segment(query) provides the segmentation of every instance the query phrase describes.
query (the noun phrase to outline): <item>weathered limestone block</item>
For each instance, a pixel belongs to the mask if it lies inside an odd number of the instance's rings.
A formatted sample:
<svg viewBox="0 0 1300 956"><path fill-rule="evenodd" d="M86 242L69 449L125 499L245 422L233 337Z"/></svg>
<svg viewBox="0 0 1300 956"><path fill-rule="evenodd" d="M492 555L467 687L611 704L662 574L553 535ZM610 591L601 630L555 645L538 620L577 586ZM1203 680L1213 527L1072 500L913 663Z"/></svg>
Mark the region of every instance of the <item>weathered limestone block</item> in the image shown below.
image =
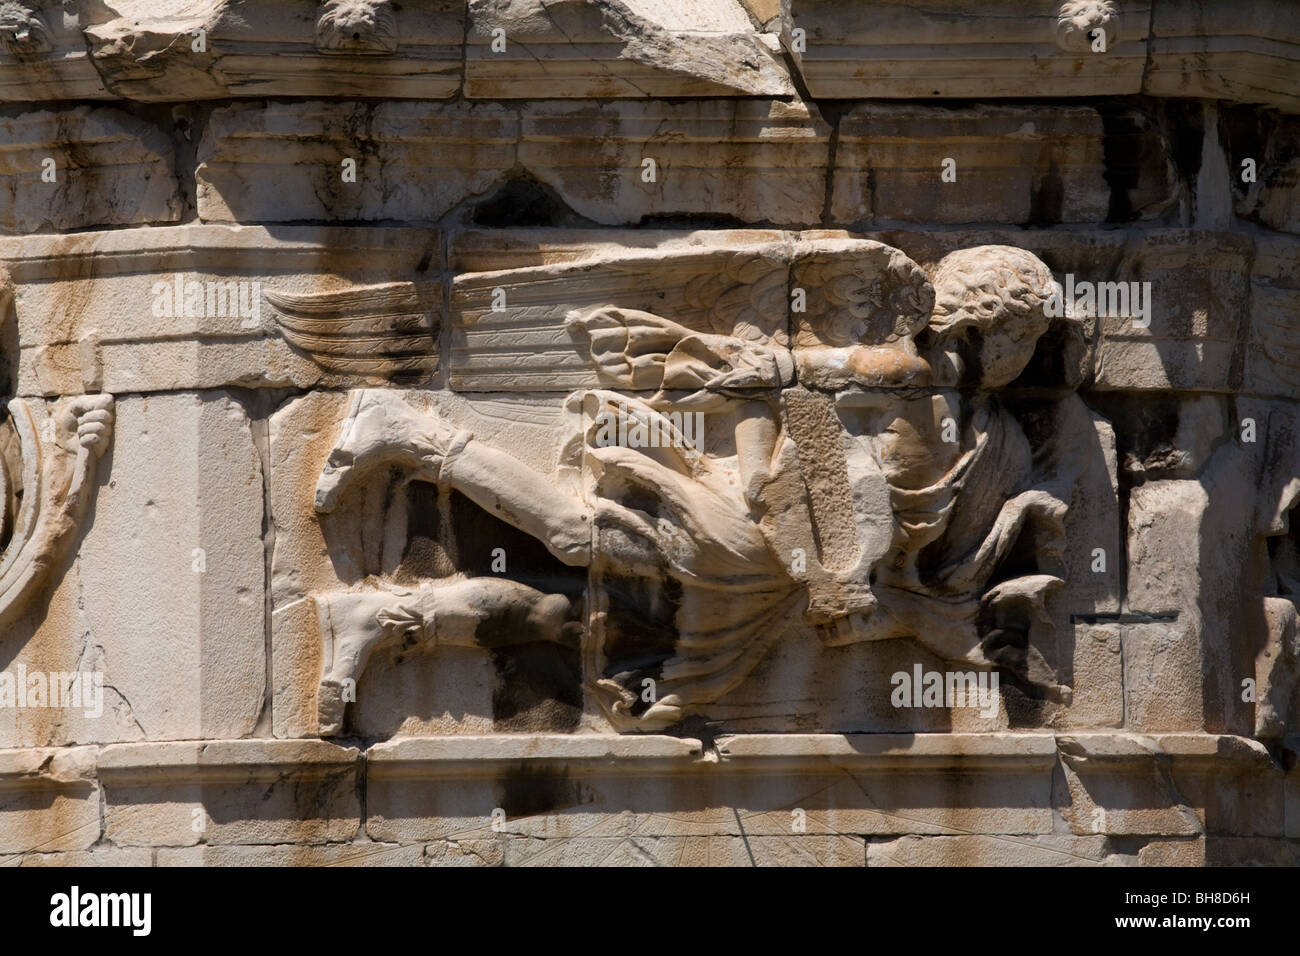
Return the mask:
<svg viewBox="0 0 1300 956"><path fill-rule="evenodd" d="M866 849L868 866L1075 866L1122 865L1122 860L1114 855L1105 836L1059 836L1053 835L1019 836L954 835L950 836L908 836L868 841Z"/></svg>
<svg viewBox="0 0 1300 956"><path fill-rule="evenodd" d="M1240 3L1207 5L1191 0L1157 0L1152 5L1149 62L1142 89L1152 95L1234 99L1249 102L1264 102L1293 113L1300 105L1300 86L1293 66L1300 40L1293 9L1263 0L1250 0Z"/></svg>
<svg viewBox="0 0 1300 956"><path fill-rule="evenodd" d="M1205 719L1205 694L1206 677L1203 673L1201 632L1192 621L1177 620L1166 622L1125 624L1123 634L1124 714L1126 726L1139 731L1166 731L1204 725ZM1174 575L1174 568L1165 572Z"/></svg>
<svg viewBox="0 0 1300 956"><path fill-rule="evenodd" d="M1236 423L1224 425L1219 415L1197 416L1197 403L1186 403L1182 428L1174 439L1184 450L1166 448L1166 465L1197 477L1149 480L1132 490L1129 501L1129 562L1128 604L1130 611L1163 619L1163 623L1133 624L1125 638L1126 714L1130 728L1149 730L1187 729L1199 708L1206 730L1252 733L1255 722L1242 691L1245 680L1256 680L1255 652L1260 638L1248 638L1264 628L1264 608L1260 596L1265 584L1254 561L1262 532L1257 515L1263 502L1253 491L1265 485L1259 455L1260 443L1235 441ZM1226 634L1242 635L1237 641L1223 639Z"/></svg>
<svg viewBox="0 0 1300 956"><path fill-rule="evenodd" d="M420 844L400 845L358 841L347 843L315 844L290 843L269 845L220 844L185 847L164 847L157 850L159 866L246 867L250 866L289 867L315 866L342 867L398 866L405 867L426 865L426 848Z"/></svg>
<svg viewBox="0 0 1300 956"><path fill-rule="evenodd" d="M519 162L578 213L599 224L637 224L647 220L697 217L729 224L811 225L820 222L825 198L825 168L828 161L829 130L812 104L774 100L703 100L699 101L612 104L540 102L521 106Z"/></svg>
<svg viewBox="0 0 1300 956"><path fill-rule="evenodd" d="M90 4L56 7L33 0L10 0L0 12L0 101L29 102L45 100L85 100L111 97L91 61L81 29L86 25Z"/></svg>
<svg viewBox="0 0 1300 956"><path fill-rule="evenodd" d="M1252 305L1248 344L1245 350L1242 388L1254 393L1294 397L1294 384L1300 363L1300 344L1295 341L1292 318L1300 307L1300 279L1294 267L1300 248L1295 239L1281 237L1261 236L1256 240L1254 265L1251 276L1250 296Z"/></svg>
<svg viewBox="0 0 1300 956"><path fill-rule="evenodd" d="M109 846L101 846L91 849L49 853L26 853L0 857L0 867L113 867L148 867L153 865L154 849L146 847L120 848Z"/></svg>
<svg viewBox="0 0 1300 956"><path fill-rule="evenodd" d="M18 743L36 733L58 739L101 741L238 736L252 732L264 705L265 674L262 518L262 465L246 410L228 393L180 393L156 396L124 396L117 401L114 444L102 463L105 474L74 563L55 589L48 613L35 616L33 624L5 636L6 645L23 648L16 658L31 671L100 673L103 687L103 704L63 710L5 710L4 741ZM9 713L22 718L16 727L8 723Z"/></svg>
<svg viewBox="0 0 1300 956"><path fill-rule="evenodd" d="M172 142L156 127L115 109L81 106L63 110L22 112L6 108L0 122L0 232L11 233L81 229L96 226L175 222L181 218L182 205L175 177Z"/></svg>
<svg viewBox="0 0 1300 956"><path fill-rule="evenodd" d="M199 146L197 180L199 217L206 222L395 221L432 223L465 198L488 190L516 164L517 114L494 104L382 103L310 101L305 103L225 106L212 113Z"/></svg>
<svg viewBox="0 0 1300 956"><path fill-rule="evenodd" d="M111 745L100 750L96 769L104 793L105 837L120 846L193 846L201 842L211 844L337 843L351 840L358 832L360 808L357 786L358 751L318 741L273 741L248 739L206 743L192 742Z"/></svg>
<svg viewBox="0 0 1300 956"><path fill-rule="evenodd" d="M1022 223L1092 222L1107 221L1113 202L1111 181L1119 182L1121 173L1108 164L1107 156L1141 157L1128 160L1125 216L1144 219L1159 218L1177 199L1176 173L1159 129L1143 114L1131 113L1106 119L1097 111L1081 107L1051 108L989 106L953 109L941 107L873 104L855 107L839 120L831 213L834 221L892 220L925 223L1011 222ZM1124 126L1126 135L1109 137L1110 128Z"/></svg>
<svg viewBox="0 0 1300 956"><path fill-rule="evenodd" d="M1122 727L1125 719L1125 667L1123 653L1124 629L1118 624L1080 624L1075 627L1074 638L1072 696L1070 708L1061 725L1070 728Z"/></svg>
<svg viewBox="0 0 1300 956"><path fill-rule="evenodd" d="M537 0L470 0L465 52L466 96L481 99L566 97L582 98L716 96L792 96L796 91L786 71L776 36L758 32L739 0L617 0L595 4L552 4Z"/></svg>
<svg viewBox="0 0 1300 956"><path fill-rule="evenodd" d="M1231 391L1241 387L1243 330L1252 312L1249 264L1252 243L1246 237L1224 233L1210 235L1174 232L1161 235L1160 241L1135 243L1114 275L1076 276L1076 300L1087 293L1079 281L1092 282L1095 294L1105 293L1105 304L1097 307L1103 334L1099 355L1097 384L1099 388L1180 389ZM1118 292L1097 285L1104 282L1119 282ZM1139 315L1138 302L1148 311Z"/></svg>
<svg viewBox="0 0 1300 956"><path fill-rule="evenodd" d="M101 832L100 815L100 790L95 781L95 747L74 747L10 750L0 751L0 853L55 852L84 850L99 840Z"/></svg>
<svg viewBox="0 0 1300 956"><path fill-rule="evenodd" d="M99 5L84 40L107 87L118 97L146 101L180 102L231 97L288 96L356 96L427 99L451 97L460 89L465 13L464 0L431 0L398 6L389 0L326 0L287 0L249 5L210 0L189 4L177 11L159 11L157 4L135 0L113 0Z"/></svg>
<svg viewBox="0 0 1300 956"><path fill-rule="evenodd" d="M724 836L783 838L804 834L815 835L976 832L1048 833L1052 827L1049 799L1055 748L1051 735L964 734L960 735L744 735L728 738L720 748L721 763L701 759L697 742L663 737L507 737L410 739L374 745L367 760L367 834L380 842L409 842L442 838L491 840L496 832L557 840ZM601 807L619 808L619 813L601 814ZM936 802L936 789L949 797Z"/></svg>
<svg viewBox="0 0 1300 956"><path fill-rule="evenodd" d="M1203 837L1187 838L1152 839L1138 850L1138 866L1204 866L1206 862L1206 839Z"/></svg>
<svg viewBox="0 0 1300 956"><path fill-rule="evenodd" d="M782 836L717 835L680 837L662 836L632 836L612 838L579 838L560 840L545 840L511 836L503 841L502 866L658 866L693 867L779 866L858 867L865 865L866 857L863 838L855 835Z"/></svg>
<svg viewBox="0 0 1300 956"><path fill-rule="evenodd" d="M990 97L1123 95L1140 92L1147 53L1147 35L1151 12L1151 0L1117 3L1083 0L1044 4L1028 0L999 4L995 11L978 0L960 0L933 7L879 2L846 3L841 0L793 0L789 23L806 32L804 51L795 50L802 76L814 98L875 98ZM1093 52L1088 34L1097 28L1106 31L1105 52Z"/></svg>
<svg viewBox="0 0 1300 956"><path fill-rule="evenodd" d="M437 365L436 342L442 309L442 285L420 277L419 263L440 256L438 236L419 230L375 230L292 227L269 232L260 227L197 226L91 233L71 237L11 239L9 269L14 274L19 341L16 392L21 395L55 395L102 389L116 394L230 387L297 387L428 382Z"/></svg>
<svg viewBox="0 0 1300 956"><path fill-rule="evenodd" d="M1191 837L1202 835L1281 836L1283 832L1283 777L1261 744L1238 737L1180 733L1154 735L1081 733L1057 737L1063 758L1058 803L1071 831L1077 834L1141 834Z"/></svg>
<svg viewBox="0 0 1300 956"><path fill-rule="evenodd" d="M1293 840L1268 839L1255 837L1207 837L1205 841L1205 865L1218 867L1261 866L1293 867L1300 863L1300 844Z"/></svg>

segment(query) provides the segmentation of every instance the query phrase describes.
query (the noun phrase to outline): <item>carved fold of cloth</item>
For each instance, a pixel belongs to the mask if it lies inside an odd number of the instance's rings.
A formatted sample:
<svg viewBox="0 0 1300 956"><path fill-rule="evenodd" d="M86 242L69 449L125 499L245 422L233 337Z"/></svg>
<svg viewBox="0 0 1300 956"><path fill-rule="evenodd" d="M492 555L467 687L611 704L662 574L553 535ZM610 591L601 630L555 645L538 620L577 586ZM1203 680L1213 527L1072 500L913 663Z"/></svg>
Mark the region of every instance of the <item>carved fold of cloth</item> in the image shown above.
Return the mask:
<svg viewBox="0 0 1300 956"><path fill-rule="evenodd" d="M672 656L647 668L635 665L619 670L620 662L598 662L593 672L605 674L596 687L613 722L648 729L670 726L704 702L712 701L743 681L782 631L782 621L797 614L803 591L780 562L754 517L734 474L692 449L674 423L646 401L614 392L597 390L574 395L586 405L586 428L580 440L564 443L572 455L561 464L583 468L593 523L592 571L598 578L608 575L659 581L671 577L681 588L675 619L677 637ZM654 447L640 448L600 444L596 419L603 413L620 414L639 420L669 439ZM654 701L641 700L639 678L652 675L656 689Z"/></svg>
<svg viewBox="0 0 1300 956"><path fill-rule="evenodd" d="M973 396L968 431L975 435L973 445L939 481L918 490L889 485L896 537L890 559L880 563L873 589L880 606L876 613L889 616L902 633L909 634L944 660L992 663L981 646L982 632L996 631L1013 620L1030 626L1049 625L1043 603L1049 591L1063 584L1059 571L1069 488L1075 479L1037 467L1020 423L997 398L987 395ZM996 579L1024 534L1029 536L1038 569ZM1080 403L1072 393L1065 401Z"/></svg>
<svg viewBox="0 0 1300 956"><path fill-rule="evenodd" d="M650 578L667 574L681 584L675 651L655 676L658 699L645 708L631 679L646 673L608 661L598 686L614 721L647 729L664 727L741 683L774 642L829 585L794 573L783 559L793 543L770 518L778 509L790 514L790 501L767 500L775 487L790 488L789 469L800 470L800 455L788 454L795 439L781 413L780 391L794 384L794 356L784 347L695 332L645 313L607 311L570 320L590 336L592 355L607 382L627 388L659 390L645 400L602 390L574 394L587 403L587 429L580 441L566 443L571 467L580 448L588 478L586 493L596 521L595 571ZM816 628L829 645L911 636L943 659L991 664L980 644L989 633L1050 625L1042 604L1048 591L1063 582L1056 570L1064 532L1062 521L1075 477L1060 439L1034 457L1019 421L995 396L980 392L963 400L967 449L939 481L915 490L882 477L874 436L843 437L847 452L872 467L848 469L859 475L871 471L887 483L888 502L846 487L846 509L869 500L889 509L890 547L880 560L860 563L840 572L856 579L833 583L869 599L853 598L833 628ZM662 435L673 433L662 409L721 409L741 401L765 402L773 420L766 442L751 458L766 459L773 471L760 481L746 474L738 433L739 473L688 447L599 447L591 421L602 412L654 419ZM997 579L1024 535L1029 535L1037 566ZM1060 402L1064 416L1090 428L1081 402L1073 393ZM818 505L803 473L797 513L811 517Z"/></svg>

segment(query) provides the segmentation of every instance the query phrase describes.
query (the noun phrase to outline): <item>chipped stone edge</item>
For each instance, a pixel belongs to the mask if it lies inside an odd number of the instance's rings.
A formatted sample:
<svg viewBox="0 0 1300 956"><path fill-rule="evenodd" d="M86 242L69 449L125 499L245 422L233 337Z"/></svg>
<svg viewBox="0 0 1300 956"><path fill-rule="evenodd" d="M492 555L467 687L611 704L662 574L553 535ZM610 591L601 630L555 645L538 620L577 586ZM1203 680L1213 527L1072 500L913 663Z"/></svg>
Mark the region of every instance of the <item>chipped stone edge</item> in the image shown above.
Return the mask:
<svg viewBox="0 0 1300 956"><path fill-rule="evenodd" d="M1168 763L1189 771L1221 773L1283 773L1264 746L1253 739L1232 735L1194 732L1157 734L1107 733L996 732L936 734L756 734L721 737L709 744L697 738L656 735L489 735L405 738L377 743L365 750L311 738L279 740L250 739L135 743L0 750L0 788L76 787L97 780L151 782L164 787L180 780L232 778L247 782L330 775L365 763L369 774L387 778L464 777L493 776L522 764L535 767L561 766L570 771L600 775L659 775L666 772L821 773L845 769L914 773L954 770L989 773L1034 773L1052 768L1060 757L1074 768L1110 772L1137 772Z"/></svg>
<svg viewBox="0 0 1300 956"><path fill-rule="evenodd" d="M98 777L106 784L129 783L167 787L181 782L230 780L247 783L283 780L290 777L297 780L332 776L359 766L361 750L312 739L274 740L250 739L113 744L100 748L95 766Z"/></svg>

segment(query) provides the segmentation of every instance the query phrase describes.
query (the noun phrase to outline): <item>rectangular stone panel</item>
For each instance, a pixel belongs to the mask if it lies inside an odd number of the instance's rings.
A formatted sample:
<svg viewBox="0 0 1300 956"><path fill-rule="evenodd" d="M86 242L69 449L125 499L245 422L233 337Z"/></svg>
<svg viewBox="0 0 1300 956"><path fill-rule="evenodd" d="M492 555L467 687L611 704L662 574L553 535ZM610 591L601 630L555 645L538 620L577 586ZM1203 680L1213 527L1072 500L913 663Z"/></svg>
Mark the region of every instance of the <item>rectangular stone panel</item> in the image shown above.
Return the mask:
<svg viewBox="0 0 1300 956"><path fill-rule="evenodd" d="M215 844L337 843L353 839L359 827L358 750L318 741L270 741L249 739L200 744L189 742L115 745L101 749L96 769L104 790L104 818L107 838L120 846L193 846L198 843ZM249 800L254 789L259 799Z"/></svg>
<svg viewBox="0 0 1300 956"><path fill-rule="evenodd" d="M569 97L578 98L724 96L789 96L795 93L774 34L759 33L738 0L695 0L685 3L660 0L608 0L599 4L552 4L536 0L471 0L465 50L465 96L478 99Z"/></svg>
<svg viewBox="0 0 1300 956"><path fill-rule="evenodd" d="M146 396L123 395L114 402L109 449L101 460L93 506L73 555L61 562L48 592L0 636L0 647L9 673L80 674L86 693L53 707L53 698L0 708L0 746L15 746L34 739L58 743L239 736L252 732L265 705L265 561L262 535L263 468L249 411L230 393L187 393Z"/></svg>
<svg viewBox="0 0 1300 956"><path fill-rule="evenodd" d="M71 748L40 748L0 751L0 853L25 853L30 851L60 853L84 850L99 841L101 833L99 805L101 796L94 774L95 747L75 747Z"/></svg>
<svg viewBox="0 0 1300 956"><path fill-rule="evenodd" d="M929 223L999 222L1010 223L1101 222L1107 220L1112 200L1110 180L1118 174L1107 167L1107 155L1143 156L1143 162L1133 162L1130 206L1141 219L1162 215L1176 198L1176 174L1157 127L1137 113L1126 117L1130 128L1124 143L1114 143L1099 111L1083 107L1040 108L990 105L966 108L875 104L856 106L839 120L830 216L839 224L873 219Z"/></svg>
<svg viewBox="0 0 1300 956"><path fill-rule="evenodd" d="M92 227L177 222L182 216L182 204L175 172L172 142L160 129L125 112L104 107L79 106L71 109L26 111L7 109L0 113L0 233L23 233L84 229Z"/></svg>
<svg viewBox="0 0 1300 956"><path fill-rule="evenodd" d="M261 106L239 105L219 108L210 118L198 150L197 197L199 218L208 222L369 221L435 222L456 204L495 185L515 165L518 121L514 112L492 104L326 101Z"/></svg>
<svg viewBox="0 0 1300 956"><path fill-rule="evenodd" d="M224 387L297 387L430 382L437 367L437 344L443 308L443 285L426 273L441 258L439 235L422 230L286 227L276 230L274 241L262 227L195 226L89 233L71 237L7 240L7 267L17 281L16 306L19 327L17 393L25 395L54 395L101 389L114 393L140 393Z"/></svg>
<svg viewBox="0 0 1300 956"><path fill-rule="evenodd" d="M1291 113L1300 105L1300 85L1294 63L1300 48L1300 31L1293 7L1264 0L1207 5L1190 0L1162 0L1153 4L1150 41L1150 59L1144 78L1143 91L1158 96L1231 99L1248 102L1265 102Z"/></svg>
<svg viewBox="0 0 1300 956"><path fill-rule="evenodd" d="M561 840L719 835L785 837L798 833L829 836L871 833L948 832L1050 833L1050 774L1056 751L1050 735L965 734L961 735L759 735L729 738L720 748L721 763L701 759L688 740L650 736L611 738L536 737L518 742L508 737L394 741L372 747L367 760L367 834L386 843L438 839L491 839L494 832ZM621 808L619 815L601 813L604 806Z"/></svg>
<svg viewBox="0 0 1300 956"><path fill-rule="evenodd" d="M746 224L808 225L820 223L825 196L825 170L828 159L829 130L813 105L773 100L703 100L605 104L590 102L534 102L521 106L519 162L578 214L600 224L644 224L646 220L699 217L725 225Z"/></svg>
<svg viewBox="0 0 1300 956"><path fill-rule="evenodd" d="M1074 834L1155 835L1193 837L1200 835L1281 836L1283 831L1283 775L1260 742L1236 737L1207 734L1078 734L1059 737L1063 774L1058 795L1062 816Z"/></svg>
<svg viewBox="0 0 1300 956"><path fill-rule="evenodd" d="M1294 265L1300 256L1300 243L1289 237L1260 235L1256 241L1250 291L1251 305L1250 339L1245 355L1244 388L1250 392L1292 396L1300 371L1300 339L1293 318L1300 310L1300 278Z"/></svg>
<svg viewBox="0 0 1300 956"><path fill-rule="evenodd" d="M963 98L1116 95L1137 93L1141 89L1151 4L1143 1L1118 5L1117 15L1105 19L1106 52L1093 52L1087 37L1091 21L1078 28L1060 24L1059 5L1020 0L991 6L981 0L959 0L931 8L885 2L847 3L842 0L794 0L790 9L790 26L805 31L803 49L795 48L800 71L814 98Z"/></svg>
<svg viewBox="0 0 1300 956"><path fill-rule="evenodd" d="M1097 307L1103 336L1098 358L1097 387L1229 391L1240 387L1244 360L1241 344L1251 311L1249 273L1250 240L1235 234L1172 231L1133 242L1113 275L1075 275L1077 291L1081 280L1092 283L1096 292L1101 282L1126 282L1131 308L1107 312ZM1149 307L1149 325L1143 328L1134 304L1139 296ZM1132 287L1133 282L1150 284Z"/></svg>

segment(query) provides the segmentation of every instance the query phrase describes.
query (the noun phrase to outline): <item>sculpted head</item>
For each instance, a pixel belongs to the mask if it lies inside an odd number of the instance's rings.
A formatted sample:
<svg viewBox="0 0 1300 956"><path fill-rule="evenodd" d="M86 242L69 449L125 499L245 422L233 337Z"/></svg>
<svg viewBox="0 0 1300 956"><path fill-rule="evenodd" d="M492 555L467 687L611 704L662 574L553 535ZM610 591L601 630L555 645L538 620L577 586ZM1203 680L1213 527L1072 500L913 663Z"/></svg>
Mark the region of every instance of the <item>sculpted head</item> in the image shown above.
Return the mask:
<svg viewBox="0 0 1300 956"><path fill-rule="evenodd" d="M0 43L7 52L16 56L49 52L52 48L47 27L40 15L28 4L12 0L0 0Z"/></svg>
<svg viewBox="0 0 1300 956"><path fill-rule="evenodd" d="M393 53L398 47L395 13L388 0L324 0L316 30L316 47L323 52L374 54Z"/></svg>
<svg viewBox="0 0 1300 956"><path fill-rule="evenodd" d="M951 253L940 262L933 280L935 291L935 309L929 325L933 343L948 354L957 366L962 384L977 384L986 388L1003 387L1016 379L1032 358L1039 339L1052 323L1043 308L1055 289L1051 271L1042 261L1028 251L1008 246L980 246Z"/></svg>
<svg viewBox="0 0 1300 956"><path fill-rule="evenodd" d="M1064 0L1059 7L1056 42L1061 49L1077 53L1087 53L1092 47L1094 31L1105 31L1107 44L1112 45L1116 42L1116 25L1118 14L1113 0Z"/></svg>

